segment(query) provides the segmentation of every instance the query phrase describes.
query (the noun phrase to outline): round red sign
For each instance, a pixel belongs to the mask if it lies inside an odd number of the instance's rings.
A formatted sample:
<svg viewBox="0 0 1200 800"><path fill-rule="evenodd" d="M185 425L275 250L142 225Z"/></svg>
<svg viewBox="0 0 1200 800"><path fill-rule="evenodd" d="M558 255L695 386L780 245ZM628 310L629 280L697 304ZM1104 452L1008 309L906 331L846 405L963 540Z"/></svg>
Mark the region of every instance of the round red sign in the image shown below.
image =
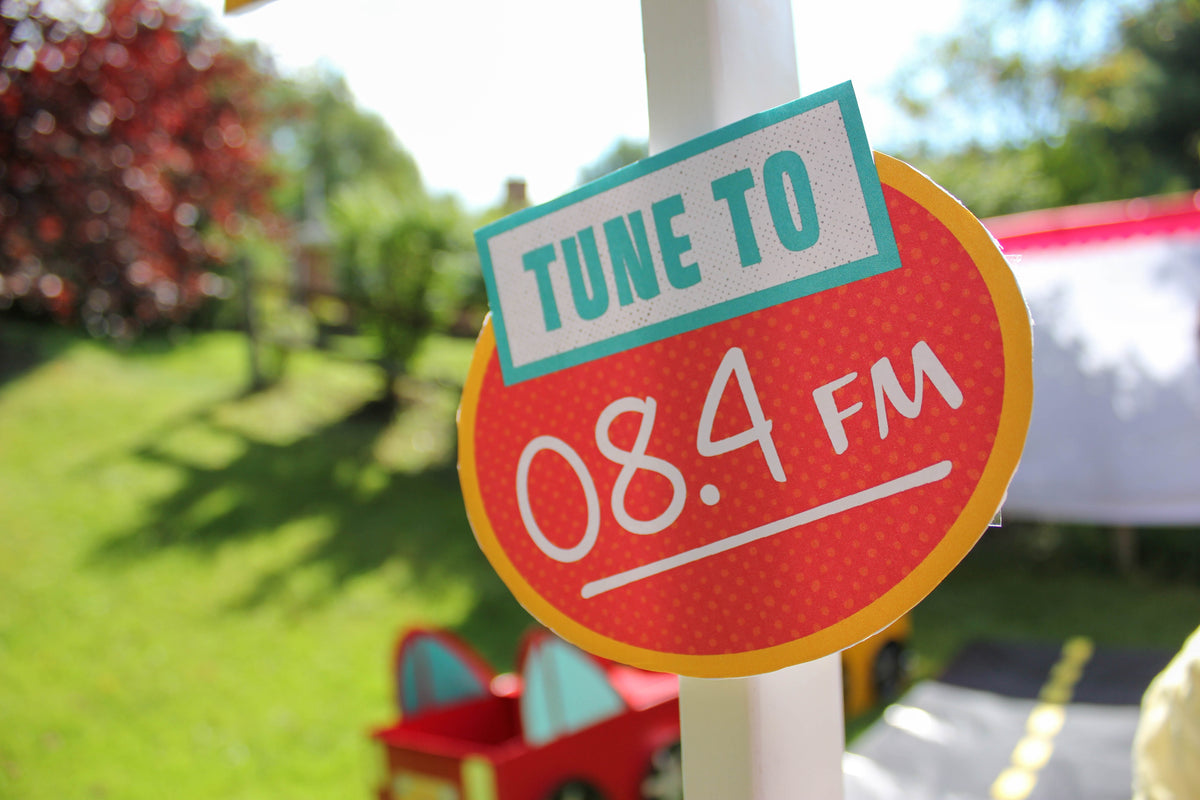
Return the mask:
<svg viewBox="0 0 1200 800"><path fill-rule="evenodd" d="M971 548L999 507L1023 446L1032 400L1030 328L1024 303L1001 253L980 223L943 190L898 160L875 156L901 259L900 268L509 386L503 381L490 324L479 339L460 410L460 476L469 517L480 546L511 590L535 617L583 649L629 664L704 678L758 674L836 652L889 625L931 591Z"/></svg>

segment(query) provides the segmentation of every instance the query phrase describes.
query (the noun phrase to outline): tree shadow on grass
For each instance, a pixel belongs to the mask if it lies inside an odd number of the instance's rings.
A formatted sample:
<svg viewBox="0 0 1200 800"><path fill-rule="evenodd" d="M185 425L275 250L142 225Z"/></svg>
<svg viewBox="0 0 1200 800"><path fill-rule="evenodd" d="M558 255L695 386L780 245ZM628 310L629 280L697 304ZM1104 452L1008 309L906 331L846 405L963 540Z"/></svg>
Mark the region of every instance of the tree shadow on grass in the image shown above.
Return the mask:
<svg viewBox="0 0 1200 800"><path fill-rule="evenodd" d="M214 558L223 547L263 541L268 552L271 538L290 526L314 519L300 539L279 545L284 555L269 553L245 592L230 602L230 610L244 610L279 601L304 608L327 601L355 579L387 568L405 588L436 599L449 587L470 584L475 602L460 631L494 660L511 659L514 637L530 620L510 596L475 543L466 518L454 464L453 449L421 468L406 472L382 467L375 452L389 425L362 408L287 441L260 441L221 421L211 408L173 424L130 454L135 459L169 466L180 478L177 489L149 505L139 526L115 533L92 556L100 563L126 562L167 550L185 551ZM232 443L238 454L218 465L203 463L170 435L195 425ZM437 418L441 436L453 441L453 420ZM316 576L297 589L297 575Z"/></svg>
<svg viewBox="0 0 1200 800"><path fill-rule="evenodd" d="M0 386L17 379L40 366L51 361L74 341L72 333L64 328L50 323L28 322L0 314Z"/></svg>

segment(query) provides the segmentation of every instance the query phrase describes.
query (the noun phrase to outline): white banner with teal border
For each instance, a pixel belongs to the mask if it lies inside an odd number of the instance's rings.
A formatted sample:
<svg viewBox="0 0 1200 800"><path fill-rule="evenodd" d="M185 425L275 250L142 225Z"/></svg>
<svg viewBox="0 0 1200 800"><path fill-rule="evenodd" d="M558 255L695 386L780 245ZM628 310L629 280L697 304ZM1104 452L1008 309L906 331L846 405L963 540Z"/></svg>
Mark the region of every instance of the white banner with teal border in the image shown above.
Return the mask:
<svg viewBox="0 0 1200 800"><path fill-rule="evenodd" d="M504 380L512 384L894 269L900 262L877 175L851 84L846 83L748 118L631 165L546 204L517 212L476 232Z"/></svg>

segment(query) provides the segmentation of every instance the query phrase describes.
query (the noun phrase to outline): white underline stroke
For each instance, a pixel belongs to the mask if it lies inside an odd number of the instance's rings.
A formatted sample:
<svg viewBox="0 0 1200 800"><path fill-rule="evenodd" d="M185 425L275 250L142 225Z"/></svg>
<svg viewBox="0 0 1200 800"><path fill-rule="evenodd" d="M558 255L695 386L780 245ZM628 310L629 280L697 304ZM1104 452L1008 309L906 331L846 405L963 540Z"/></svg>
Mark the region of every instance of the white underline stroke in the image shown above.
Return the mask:
<svg viewBox="0 0 1200 800"><path fill-rule="evenodd" d="M609 591L742 546L841 512L853 509L890 496L944 479L951 473L951 460L943 460L922 469L784 518L702 546L610 576L592 581L584 585L581 592L583 598L588 599Z"/></svg>

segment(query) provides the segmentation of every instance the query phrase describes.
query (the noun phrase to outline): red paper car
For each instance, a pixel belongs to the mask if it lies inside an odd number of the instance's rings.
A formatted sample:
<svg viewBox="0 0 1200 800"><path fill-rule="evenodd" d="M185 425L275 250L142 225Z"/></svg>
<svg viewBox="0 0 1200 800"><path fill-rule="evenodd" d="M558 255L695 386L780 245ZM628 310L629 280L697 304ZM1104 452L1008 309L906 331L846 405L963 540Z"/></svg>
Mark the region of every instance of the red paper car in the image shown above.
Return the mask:
<svg viewBox="0 0 1200 800"><path fill-rule="evenodd" d="M496 675L464 642L442 631L412 631L401 639L394 662L401 722L373 733L386 749L386 783L378 789L381 800L653 800L682 797L677 677L623 666L587 654L545 631L534 631L523 640L518 661L519 675Z"/></svg>
<svg viewBox="0 0 1200 800"><path fill-rule="evenodd" d="M395 681L401 721L372 734L386 749L386 778L378 793L381 800L665 800L682 798L678 677L621 665L587 654L544 630L534 630L522 641L518 662L519 675L497 675L468 645L445 631L414 630L401 637L395 656ZM907 617L842 654L847 710L853 714L893 695L903 678L903 648L912 626Z"/></svg>

